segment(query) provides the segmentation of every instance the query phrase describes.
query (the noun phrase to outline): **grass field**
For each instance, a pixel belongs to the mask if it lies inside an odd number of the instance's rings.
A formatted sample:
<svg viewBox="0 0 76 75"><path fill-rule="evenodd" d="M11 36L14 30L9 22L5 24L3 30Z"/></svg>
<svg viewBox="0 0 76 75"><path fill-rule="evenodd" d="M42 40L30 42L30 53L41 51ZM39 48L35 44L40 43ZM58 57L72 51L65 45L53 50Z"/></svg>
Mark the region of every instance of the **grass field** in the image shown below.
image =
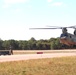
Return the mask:
<svg viewBox="0 0 76 75"><path fill-rule="evenodd" d="M76 75L76 57L61 57L59 58L52 58L48 59L50 58L46 59L35 59L31 60L21 61L8 62L0 63L0 75Z"/></svg>

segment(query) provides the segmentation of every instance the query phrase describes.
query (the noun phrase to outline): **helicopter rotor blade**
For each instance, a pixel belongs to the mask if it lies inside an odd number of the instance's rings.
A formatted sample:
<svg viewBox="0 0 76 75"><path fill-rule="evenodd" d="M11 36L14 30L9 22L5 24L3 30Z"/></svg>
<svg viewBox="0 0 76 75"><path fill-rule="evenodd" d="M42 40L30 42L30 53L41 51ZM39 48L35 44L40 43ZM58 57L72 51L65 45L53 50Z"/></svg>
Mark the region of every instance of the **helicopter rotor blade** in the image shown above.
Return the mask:
<svg viewBox="0 0 76 75"><path fill-rule="evenodd" d="M65 27L53 26L49 26L47 27L52 27L63 28L76 28L76 25L73 26Z"/></svg>
<svg viewBox="0 0 76 75"><path fill-rule="evenodd" d="M47 26L52 28L53 27L58 29L69 28L73 28L73 26L68 27L64 27L54 26Z"/></svg>
<svg viewBox="0 0 76 75"><path fill-rule="evenodd" d="M54 26L50 26L43 28L28 28L31 29L59 29L68 28L72 28L76 29L76 25L73 26L65 27Z"/></svg>
<svg viewBox="0 0 76 75"><path fill-rule="evenodd" d="M76 25L72 26L69 27L71 28L75 28L76 30Z"/></svg>
<svg viewBox="0 0 76 75"><path fill-rule="evenodd" d="M32 29L62 29L60 28L29 28Z"/></svg>

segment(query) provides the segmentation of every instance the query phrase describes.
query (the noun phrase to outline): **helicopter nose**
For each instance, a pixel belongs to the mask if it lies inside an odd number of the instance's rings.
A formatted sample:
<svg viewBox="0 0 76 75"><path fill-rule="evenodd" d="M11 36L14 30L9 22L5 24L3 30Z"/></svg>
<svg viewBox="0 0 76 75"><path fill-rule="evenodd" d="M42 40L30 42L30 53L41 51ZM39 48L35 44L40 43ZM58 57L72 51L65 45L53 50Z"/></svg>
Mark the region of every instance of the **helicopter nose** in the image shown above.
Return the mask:
<svg viewBox="0 0 76 75"><path fill-rule="evenodd" d="M68 35L66 34L61 34L60 39L66 39Z"/></svg>
<svg viewBox="0 0 76 75"><path fill-rule="evenodd" d="M66 37L64 34L61 34L60 39L60 43L66 43L67 39L67 35Z"/></svg>
<svg viewBox="0 0 76 75"><path fill-rule="evenodd" d="M62 40L63 39L64 40L68 37L64 36L59 38Z"/></svg>

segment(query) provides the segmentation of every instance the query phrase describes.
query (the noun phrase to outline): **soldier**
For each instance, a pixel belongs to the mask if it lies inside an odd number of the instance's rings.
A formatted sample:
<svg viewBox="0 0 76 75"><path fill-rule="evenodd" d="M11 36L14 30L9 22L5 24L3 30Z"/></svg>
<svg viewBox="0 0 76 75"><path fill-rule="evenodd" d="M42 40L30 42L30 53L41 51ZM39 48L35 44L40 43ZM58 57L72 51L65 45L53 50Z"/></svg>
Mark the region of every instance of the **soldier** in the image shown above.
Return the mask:
<svg viewBox="0 0 76 75"><path fill-rule="evenodd" d="M11 44L10 46L10 54L14 55L13 54L13 50Z"/></svg>

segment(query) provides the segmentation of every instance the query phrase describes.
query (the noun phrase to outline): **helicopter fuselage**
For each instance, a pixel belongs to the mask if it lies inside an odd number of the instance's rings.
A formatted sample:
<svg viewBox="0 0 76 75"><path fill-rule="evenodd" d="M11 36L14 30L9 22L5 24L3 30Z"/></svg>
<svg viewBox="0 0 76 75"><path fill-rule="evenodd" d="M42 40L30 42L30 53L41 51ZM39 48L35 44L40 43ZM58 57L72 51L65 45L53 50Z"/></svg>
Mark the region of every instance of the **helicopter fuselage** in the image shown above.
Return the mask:
<svg viewBox="0 0 76 75"><path fill-rule="evenodd" d="M75 35L68 33L62 33L60 37L60 43L61 43L65 44L69 46L76 45L76 35Z"/></svg>

